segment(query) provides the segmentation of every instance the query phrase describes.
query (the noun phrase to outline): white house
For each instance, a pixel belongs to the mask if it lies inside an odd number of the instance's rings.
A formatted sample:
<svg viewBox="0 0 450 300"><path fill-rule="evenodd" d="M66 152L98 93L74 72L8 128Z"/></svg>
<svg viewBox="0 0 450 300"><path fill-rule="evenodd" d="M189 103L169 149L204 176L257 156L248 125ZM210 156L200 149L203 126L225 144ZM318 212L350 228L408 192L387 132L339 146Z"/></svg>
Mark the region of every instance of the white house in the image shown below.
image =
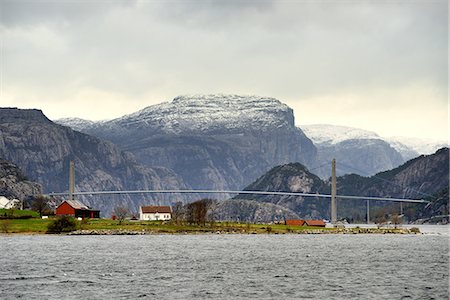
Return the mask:
<svg viewBox="0 0 450 300"><path fill-rule="evenodd" d="M11 199L11 200L3 196L0 196L0 208L9 209L14 208L18 208L20 204L20 200L16 199Z"/></svg>
<svg viewBox="0 0 450 300"><path fill-rule="evenodd" d="M140 220L170 220L172 215L172 210L170 206L143 206L141 207L140 208Z"/></svg>

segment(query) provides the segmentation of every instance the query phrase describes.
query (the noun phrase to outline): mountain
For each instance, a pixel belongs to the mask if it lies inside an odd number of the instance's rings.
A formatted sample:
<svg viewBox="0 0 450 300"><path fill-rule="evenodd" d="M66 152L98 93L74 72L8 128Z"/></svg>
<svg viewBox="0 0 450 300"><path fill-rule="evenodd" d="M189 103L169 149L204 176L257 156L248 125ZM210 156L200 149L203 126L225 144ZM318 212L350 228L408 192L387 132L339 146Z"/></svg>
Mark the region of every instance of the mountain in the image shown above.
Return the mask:
<svg viewBox="0 0 450 300"><path fill-rule="evenodd" d="M409 161L398 167L388 171L382 172L370 177L365 177L355 174L344 175L337 178L337 195L359 195L364 196L420 199L424 198L434 202L428 205L420 204L405 204L405 210L412 208L407 214L411 221L416 218L430 218L437 214L448 214L448 197L449 177L449 148L443 148L431 155L423 155ZM324 181L312 173L304 166L298 163L276 166L244 189L247 190L296 192L330 194L330 185L328 181ZM330 199L307 198L296 196L258 195L246 195L242 194L236 196L234 200L248 200L266 203L271 203L288 209L303 218L330 218ZM366 202L355 200L338 200L338 218L346 217L360 220L364 220L365 216ZM398 204L376 201L371 201L371 207L376 208L388 206L392 208Z"/></svg>
<svg viewBox="0 0 450 300"><path fill-rule="evenodd" d="M345 175L337 179L338 190L338 194L355 195L374 196L421 199L432 195L439 192L449 186L449 148L443 148L430 155L422 155L394 169L379 173L371 177L363 177L355 174Z"/></svg>
<svg viewBox="0 0 450 300"><path fill-rule="evenodd" d="M445 141L430 139L426 139L406 137L390 137L385 139L395 148L401 153L402 153L404 147L409 151L413 151L413 153L422 154L432 154L437 150L444 147L448 147L449 143ZM415 155L409 158L417 157Z"/></svg>
<svg viewBox="0 0 450 300"><path fill-rule="evenodd" d="M164 188L168 189L185 188L186 186L180 178L169 169L160 167L154 168L144 167L137 162L132 154L121 151L116 145L86 134L75 131L67 127L56 124L46 118L42 111L33 109L0 108L0 156L17 165L34 181L39 182L43 187L45 193L67 191L68 187L69 161L74 160L76 169L76 191L121 190L156 189ZM126 195L114 196L79 197L87 204L102 211L102 215L108 215L116 205L126 205L136 211L139 204L149 204L169 201L166 197L152 195L148 196L140 195L130 196Z"/></svg>
<svg viewBox="0 0 450 300"><path fill-rule="evenodd" d="M122 149L133 153L139 162L147 166L159 166L173 169L191 188L206 189L241 189L274 166L291 162L300 162L310 166L316 159L316 148L300 129L295 128L293 110L275 98L252 96L224 95L196 95L177 97L171 101L151 106L132 114L113 120L94 123L80 121L62 120L57 121L68 126L83 126L80 131L111 141Z"/></svg>
<svg viewBox="0 0 450 300"><path fill-rule="evenodd" d="M318 150L317 166L320 166L336 157L337 163L337 174L342 175L352 173L356 173L362 175L372 175L378 172L394 168L406 161L403 156L391 145L382 138L373 132L351 127L328 125L305 125L301 127L307 136L311 138ZM324 179L330 177L330 168L327 164L325 168L320 168L315 172Z"/></svg>
<svg viewBox="0 0 450 300"><path fill-rule="evenodd" d="M38 183L30 181L27 178L23 173L18 166L6 160L0 159L0 196L3 196L9 199L15 199L26 200L30 198L31 196L41 194L42 192L42 187Z"/></svg>
<svg viewBox="0 0 450 300"><path fill-rule="evenodd" d="M328 185L317 176L308 171L306 167L299 163L292 163L275 167L248 186L243 190L296 192L307 193L330 193L330 189ZM314 198L307 198L296 196L259 195L239 194L234 199L242 200L244 199L270 203L286 208L292 211L302 218L308 218L312 219L321 218L328 218L329 214L329 200Z"/></svg>

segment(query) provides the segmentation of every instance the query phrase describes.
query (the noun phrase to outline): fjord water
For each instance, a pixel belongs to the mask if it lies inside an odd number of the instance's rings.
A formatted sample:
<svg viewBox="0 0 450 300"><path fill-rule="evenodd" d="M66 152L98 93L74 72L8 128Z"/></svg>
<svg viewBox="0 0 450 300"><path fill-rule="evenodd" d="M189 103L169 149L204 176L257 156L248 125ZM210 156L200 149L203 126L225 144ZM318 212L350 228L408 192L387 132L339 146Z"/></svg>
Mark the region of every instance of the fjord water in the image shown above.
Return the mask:
<svg viewBox="0 0 450 300"><path fill-rule="evenodd" d="M134 236L60 236L40 235L0 236L0 299L102 299L155 298L178 299L274 299L278 298L293 299L448 299L449 267L449 234L398 235L332 235L156 235Z"/></svg>

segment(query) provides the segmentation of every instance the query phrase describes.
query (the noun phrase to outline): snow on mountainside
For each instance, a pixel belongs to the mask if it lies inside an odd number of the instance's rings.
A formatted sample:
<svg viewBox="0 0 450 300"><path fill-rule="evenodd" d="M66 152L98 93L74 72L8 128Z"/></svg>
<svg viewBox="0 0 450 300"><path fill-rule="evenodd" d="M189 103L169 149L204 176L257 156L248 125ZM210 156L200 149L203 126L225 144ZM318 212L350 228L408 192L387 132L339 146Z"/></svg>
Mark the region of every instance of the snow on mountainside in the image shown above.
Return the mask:
<svg viewBox="0 0 450 300"><path fill-rule="evenodd" d="M82 131L89 127L94 125L96 123L93 121L87 120L79 118L62 118L60 119L54 120L55 123L72 128L74 130L78 131Z"/></svg>
<svg viewBox="0 0 450 300"><path fill-rule="evenodd" d="M167 133L194 132L236 131L242 129L252 129L263 130L266 128L272 128L294 127L294 119L291 108L277 100L273 98L254 96L247 96L214 94L210 95L179 96L173 99L172 101L150 106L132 114L116 119L104 123L104 125L113 127L118 126L129 129L132 128L150 128ZM286 118L286 116L292 116L291 118Z"/></svg>
<svg viewBox="0 0 450 300"><path fill-rule="evenodd" d="M264 97L214 94L207 95L179 96L168 102L149 106L139 111L119 118L90 125L80 121L79 124L88 126L77 130L113 142L123 150L133 153L141 163L147 166L157 166L169 168L181 176L190 187L202 189L234 189L243 187L274 166L291 162L300 162L311 167L316 160L316 148L300 129L295 126L293 110L275 98Z"/></svg>
<svg viewBox="0 0 450 300"><path fill-rule="evenodd" d="M406 137L390 137L386 139L392 146L398 150L396 147L401 147L397 144L403 145L416 152L420 154L424 154L426 155L434 153L435 151L444 147L448 147L449 143L441 140L425 139Z"/></svg>
<svg viewBox="0 0 450 300"><path fill-rule="evenodd" d="M386 142L403 156L407 160L415 157L421 154L429 154L433 153L439 149L444 147L448 147L448 143L444 141L426 139L403 137L383 137L374 132L362 129L350 127L324 124L318 124L316 125L301 125L300 127L307 136L313 141L316 146L328 146L337 144L349 140L371 140L375 139L382 140Z"/></svg>
<svg viewBox="0 0 450 300"><path fill-rule="evenodd" d="M339 126L323 124L316 124L312 125L301 125L300 127L307 136L317 145L331 145L339 143L343 141L354 139L382 139L379 135L374 132L369 131L357 128L348 127L344 126Z"/></svg>

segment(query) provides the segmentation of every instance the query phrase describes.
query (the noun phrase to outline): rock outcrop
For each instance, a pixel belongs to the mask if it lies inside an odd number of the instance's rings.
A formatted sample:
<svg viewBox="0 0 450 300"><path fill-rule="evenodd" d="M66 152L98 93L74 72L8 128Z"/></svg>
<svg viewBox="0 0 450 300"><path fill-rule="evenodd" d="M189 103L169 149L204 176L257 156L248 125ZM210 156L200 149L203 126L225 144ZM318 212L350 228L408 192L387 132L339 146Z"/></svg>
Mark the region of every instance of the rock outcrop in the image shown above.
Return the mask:
<svg viewBox="0 0 450 300"><path fill-rule="evenodd" d="M279 166L272 169L267 173L245 188L245 190L262 191L299 192L300 193L329 193L329 186L317 176L309 172L307 168L299 163L293 163L285 165ZM300 217L306 219L318 219L326 218L329 214L329 200L317 198L307 198L299 196L273 195L248 195L240 194L233 199L244 199L255 200L259 202L268 202L286 208L295 213Z"/></svg>
<svg viewBox="0 0 450 300"><path fill-rule="evenodd" d="M40 184L28 180L27 178L19 168L19 167L12 163L2 159L0 159L0 196L3 196L9 199L13 199L26 200L33 196L37 195L42 193L42 189Z"/></svg>

